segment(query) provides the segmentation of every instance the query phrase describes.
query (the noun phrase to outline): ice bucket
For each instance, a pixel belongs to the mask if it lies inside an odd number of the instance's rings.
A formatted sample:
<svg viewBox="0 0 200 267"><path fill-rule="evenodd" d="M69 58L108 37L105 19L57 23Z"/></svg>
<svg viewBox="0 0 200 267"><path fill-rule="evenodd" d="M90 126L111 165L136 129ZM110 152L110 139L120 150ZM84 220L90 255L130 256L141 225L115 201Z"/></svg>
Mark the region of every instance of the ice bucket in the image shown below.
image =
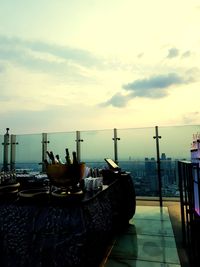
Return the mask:
<svg viewBox="0 0 200 267"><path fill-rule="evenodd" d="M75 185L79 183L83 177L85 172L85 163L80 163L76 164L72 164L70 165L62 164L49 164L46 169L48 177L49 177L51 184L59 186L71 186Z"/></svg>

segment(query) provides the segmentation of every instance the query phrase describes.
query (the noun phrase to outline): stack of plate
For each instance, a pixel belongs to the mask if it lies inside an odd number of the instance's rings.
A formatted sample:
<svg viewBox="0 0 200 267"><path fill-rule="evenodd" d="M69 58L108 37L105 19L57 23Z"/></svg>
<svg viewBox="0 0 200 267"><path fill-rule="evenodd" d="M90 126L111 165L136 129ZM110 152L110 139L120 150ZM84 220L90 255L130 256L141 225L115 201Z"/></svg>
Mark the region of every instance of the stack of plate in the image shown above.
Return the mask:
<svg viewBox="0 0 200 267"><path fill-rule="evenodd" d="M61 189L58 189L51 192L51 200L54 201L61 203L77 202L81 201L84 195L83 191L81 190L79 190L75 192L66 191Z"/></svg>
<svg viewBox="0 0 200 267"><path fill-rule="evenodd" d="M72 192L60 189L58 189L53 191L52 190L51 194L56 197L63 198L68 197L66 198L72 197L70 198L74 197L78 197L83 195L83 191L82 190L78 190L78 191L72 193Z"/></svg>
<svg viewBox="0 0 200 267"><path fill-rule="evenodd" d="M18 195L20 183L12 183L8 184L1 184L0 187L0 198L4 198L15 197Z"/></svg>
<svg viewBox="0 0 200 267"><path fill-rule="evenodd" d="M20 199L23 199L27 201L28 200L32 200L36 201L39 200L39 201L43 200L47 200L49 194L49 190L45 188L32 188L34 189L29 189L20 191L19 194Z"/></svg>

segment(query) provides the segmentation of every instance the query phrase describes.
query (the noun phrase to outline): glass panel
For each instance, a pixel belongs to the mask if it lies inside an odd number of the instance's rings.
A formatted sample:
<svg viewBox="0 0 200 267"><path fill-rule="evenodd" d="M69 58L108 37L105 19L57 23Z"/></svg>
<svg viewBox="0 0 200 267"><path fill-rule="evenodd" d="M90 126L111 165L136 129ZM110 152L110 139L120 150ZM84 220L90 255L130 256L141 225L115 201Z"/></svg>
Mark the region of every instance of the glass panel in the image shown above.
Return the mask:
<svg viewBox="0 0 200 267"><path fill-rule="evenodd" d="M134 180L137 195L153 196L158 195L158 189L156 155L156 143L154 138L155 134L155 128L127 129L118 130L118 137L121 139L118 143L119 166L126 171L130 171ZM158 127L158 133L162 137L159 141L160 154L161 160L162 193L163 197L175 197L179 196L177 168L177 160L185 159L190 161L190 151L193 135L199 132L200 127L196 125L194 126L184 126L162 127Z"/></svg>
<svg viewBox="0 0 200 267"><path fill-rule="evenodd" d="M171 158L162 159L161 157L161 170L162 188L162 196L165 197L179 197L180 194L179 189L179 184L177 170L178 161Z"/></svg>
<svg viewBox="0 0 200 267"><path fill-rule="evenodd" d="M177 173L177 160L191 160L190 150L193 139L193 135L200 131L200 126L196 125L197 126L181 126L163 127L159 127L159 135L161 135L160 144L161 169L162 185L162 192L163 196L170 197L174 197L179 196L178 176Z"/></svg>
<svg viewBox="0 0 200 267"><path fill-rule="evenodd" d="M120 141L118 142L118 146L119 164L122 170L130 172L134 181L136 193L137 196L158 196L158 184L157 175L156 152L156 143L154 138L155 134L155 128L138 128L133 129L121 129L117 130Z"/></svg>
<svg viewBox="0 0 200 267"><path fill-rule="evenodd" d="M160 140L160 150L161 154L164 153L168 157L175 159L184 159L189 160L191 159L190 152L191 144L193 140L193 134L195 134L200 131L200 126L198 125L194 125L196 126L183 126L163 127L159 127L159 133L162 137Z"/></svg>
<svg viewBox="0 0 200 267"><path fill-rule="evenodd" d="M28 169L31 171L35 171L37 172L42 170L42 164L41 166L42 156L42 136L41 134L37 134L31 135L32 134L29 134L25 135L17 135L16 138L16 142L18 143L16 146L16 169L20 168L21 169Z"/></svg>
<svg viewBox="0 0 200 267"><path fill-rule="evenodd" d="M87 163L92 167L103 168L101 167L107 165L104 160L104 158L109 158L113 159L114 157L114 143L112 139L114 134L113 135L113 130L109 129L111 130L91 131L82 131L81 134L81 139L85 140L81 143L81 160Z"/></svg>
<svg viewBox="0 0 200 267"><path fill-rule="evenodd" d="M76 151L76 132L71 132L65 133L67 132L62 132L60 133L48 133L47 138L47 139L49 142L47 147L48 151L52 151L54 154L54 156L58 154L63 162L65 162L65 149L68 148L69 150L70 155L72 158L72 152L75 151Z"/></svg>
<svg viewBox="0 0 200 267"><path fill-rule="evenodd" d="M118 142L118 149L119 157L120 161L143 160L147 157L149 158L156 157L155 144L155 140L152 138L155 134L155 129L153 128L140 128L138 129L121 129L117 130L119 139L121 140Z"/></svg>

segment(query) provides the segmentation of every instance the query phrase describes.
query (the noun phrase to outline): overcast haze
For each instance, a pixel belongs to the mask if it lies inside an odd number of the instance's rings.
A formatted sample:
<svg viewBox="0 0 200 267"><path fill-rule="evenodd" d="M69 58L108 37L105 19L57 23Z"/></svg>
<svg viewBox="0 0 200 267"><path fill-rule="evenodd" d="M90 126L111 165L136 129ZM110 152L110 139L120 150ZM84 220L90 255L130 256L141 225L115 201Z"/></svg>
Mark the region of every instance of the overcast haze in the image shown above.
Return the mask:
<svg viewBox="0 0 200 267"><path fill-rule="evenodd" d="M165 1L155 0L19 0L0 0L0 133L4 135L6 126L10 128L12 133L31 133L120 128L133 128L137 127L197 124L200 122L200 29L200 2L192 0L171 0Z"/></svg>

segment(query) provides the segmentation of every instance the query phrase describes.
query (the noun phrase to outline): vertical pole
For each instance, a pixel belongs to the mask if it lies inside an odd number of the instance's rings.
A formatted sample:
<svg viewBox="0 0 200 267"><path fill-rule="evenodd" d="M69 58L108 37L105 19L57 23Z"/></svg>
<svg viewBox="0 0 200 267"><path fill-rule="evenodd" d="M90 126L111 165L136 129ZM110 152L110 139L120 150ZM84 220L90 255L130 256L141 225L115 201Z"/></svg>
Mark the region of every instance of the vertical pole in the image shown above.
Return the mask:
<svg viewBox="0 0 200 267"><path fill-rule="evenodd" d="M3 163L3 169L4 171L8 171L9 170L8 165L8 156L9 158L8 151L8 147L10 143L9 142L9 132L8 134L9 128L6 128L6 132L4 136L4 144L3 142L4 148Z"/></svg>
<svg viewBox="0 0 200 267"><path fill-rule="evenodd" d="M16 141L16 135L11 135L11 148L10 152L11 150L10 155L10 170L14 170L15 169L16 157L16 144L18 144Z"/></svg>
<svg viewBox="0 0 200 267"><path fill-rule="evenodd" d="M117 130L118 129L114 128L114 139L113 137L114 145L114 160L117 165L118 163L118 145L117 141L121 139L117 137Z"/></svg>
<svg viewBox="0 0 200 267"><path fill-rule="evenodd" d="M49 142L47 139L47 133L42 133L42 172L45 172L46 170L46 165L44 163L46 159L47 161L47 153L46 153L48 149L47 150L47 145Z"/></svg>
<svg viewBox="0 0 200 267"><path fill-rule="evenodd" d="M159 139L161 139L161 136L158 135L158 126L155 126L155 131L156 135L152 138L156 139L156 144L157 160L157 173L158 179L159 193L160 207L164 206L163 205L162 200L162 187L161 174L160 159L159 144Z"/></svg>
<svg viewBox="0 0 200 267"><path fill-rule="evenodd" d="M81 160L81 147L80 142L83 142L83 139L80 138L80 131L76 131L76 147L77 159L79 163Z"/></svg>

